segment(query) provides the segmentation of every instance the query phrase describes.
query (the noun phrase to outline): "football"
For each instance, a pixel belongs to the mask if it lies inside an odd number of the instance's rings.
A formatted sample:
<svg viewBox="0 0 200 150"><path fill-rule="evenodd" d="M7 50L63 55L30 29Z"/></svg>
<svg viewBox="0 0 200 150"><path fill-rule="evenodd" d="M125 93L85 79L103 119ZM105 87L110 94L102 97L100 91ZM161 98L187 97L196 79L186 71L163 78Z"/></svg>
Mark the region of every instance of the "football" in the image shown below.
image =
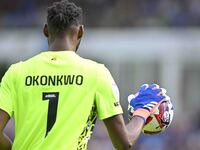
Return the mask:
<svg viewBox="0 0 200 150"><path fill-rule="evenodd" d="M142 130L143 133L151 135L158 134L164 131L168 128L172 121L174 113L173 105L172 105L171 101L165 101L161 103L159 107L155 110L153 114L147 118L146 122Z"/></svg>

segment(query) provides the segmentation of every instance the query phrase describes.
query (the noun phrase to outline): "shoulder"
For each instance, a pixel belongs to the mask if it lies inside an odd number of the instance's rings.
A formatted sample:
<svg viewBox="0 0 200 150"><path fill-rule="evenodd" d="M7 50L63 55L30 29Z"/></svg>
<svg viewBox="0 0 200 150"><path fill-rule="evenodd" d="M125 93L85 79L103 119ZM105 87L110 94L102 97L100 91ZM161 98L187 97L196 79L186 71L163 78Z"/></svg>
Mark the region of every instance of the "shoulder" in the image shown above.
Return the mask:
<svg viewBox="0 0 200 150"><path fill-rule="evenodd" d="M94 61L90 59L86 59L81 57L82 61L83 64L87 64L84 66L87 66L87 68L91 68L94 72L95 70L95 72L97 76L97 78L107 77L111 77L111 74L109 70L105 65L105 64L97 62L98 61Z"/></svg>
<svg viewBox="0 0 200 150"><path fill-rule="evenodd" d="M18 71L21 72L26 68L28 68L33 65L34 62L38 62L40 60L37 58L40 58L40 54L36 55L25 60L17 62L17 63L11 65L9 69L12 70L16 71L17 73Z"/></svg>
<svg viewBox="0 0 200 150"><path fill-rule="evenodd" d="M31 62L39 57L39 55L35 55L37 56L34 56L30 58L27 59L27 60L16 62L18 63L11 64L7 72L15 74L13 73L16 73L23 72L21 71L25 69L24 68L27 64L31 64L29 63Z"/></svg>
<svg viewBox="0 0 200 150"><path fill-rule="evenodd" d="M85 64L91 66L97 66L99 63L93 60L81 57L82 56L77 55L79 58L80 63Z"/></svg>
<svg viewBox="0 0 200 150"><path fill-rule="evenodd" d="M81 61L80 62L86 65L88 66L86 67L91 67L95 68L99 71L104 71L108 70L104 64L102 63L100 63L91 59L84 58L79 56L81 59Z"/></svg>
<svg viewBox="0 0 200 150"><path fill-rule="evenodd" d="M30 63L37 60L38 61L41 57L42 54L40 54L42 53L38 54L29 58L26 59L26 60L18 62L17 64L20 65L24 65L28 63Z"/></svg>
<svg viewBox="0 0 200 150"><path fill-rule="evenodd" d="M20 68L23 62L21 61L14 64L11 64L10 67L9 67L7 72L12 73L16 73L19 69L20 71Z"/></svg>
<svg viewBox="0 0 200 150"><path fill-rule="evenodd" d="M14 64L13 64L10 66L4 75L1 80L1 83L5 83L9 84L13 81L18 77L18 74L20 69L19 65L20 67L21 62L18 63Z"/></svg>

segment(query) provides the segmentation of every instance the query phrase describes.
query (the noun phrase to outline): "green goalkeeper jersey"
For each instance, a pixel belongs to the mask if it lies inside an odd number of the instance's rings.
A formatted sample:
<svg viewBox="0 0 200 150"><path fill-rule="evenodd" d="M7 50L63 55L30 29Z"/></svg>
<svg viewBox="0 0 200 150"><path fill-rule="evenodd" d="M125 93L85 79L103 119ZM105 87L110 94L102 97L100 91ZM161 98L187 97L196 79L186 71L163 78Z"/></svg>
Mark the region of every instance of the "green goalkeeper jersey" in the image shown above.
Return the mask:
<svg viewBox="0 0 200 150"><path fill-rule="evenodd" d="M68 150L87 149L87 143L90 138L97 116L101 120L123 113L119 101L119 91L109 71L102 65L87 59L83 59L74 52L69 51L50 52L44 52L28 60L11 66L2 79L0 90L0 108L9 114L15 121L15 137L12 149L15 150Z"/></svg>

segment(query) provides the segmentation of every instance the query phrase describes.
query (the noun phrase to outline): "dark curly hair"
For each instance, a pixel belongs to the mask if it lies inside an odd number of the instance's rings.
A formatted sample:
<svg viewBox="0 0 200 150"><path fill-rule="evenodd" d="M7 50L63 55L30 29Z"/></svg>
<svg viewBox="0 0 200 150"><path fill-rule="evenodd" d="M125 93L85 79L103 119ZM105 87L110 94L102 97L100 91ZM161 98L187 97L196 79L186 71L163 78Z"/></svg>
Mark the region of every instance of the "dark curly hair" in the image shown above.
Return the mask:
<svg viewBox="0 0 200 150"><path fill-rule="evenodd" d="M82 23L82 9L74 4L75 3L70 2L67 0L63 0L59 2L54 2L52 6L48 7L47 13L48 11L47 19L47 23L49 27L49 31L52 33L56 34L61 33L65 31L70 27L74 25L78 25Z"/></svg>

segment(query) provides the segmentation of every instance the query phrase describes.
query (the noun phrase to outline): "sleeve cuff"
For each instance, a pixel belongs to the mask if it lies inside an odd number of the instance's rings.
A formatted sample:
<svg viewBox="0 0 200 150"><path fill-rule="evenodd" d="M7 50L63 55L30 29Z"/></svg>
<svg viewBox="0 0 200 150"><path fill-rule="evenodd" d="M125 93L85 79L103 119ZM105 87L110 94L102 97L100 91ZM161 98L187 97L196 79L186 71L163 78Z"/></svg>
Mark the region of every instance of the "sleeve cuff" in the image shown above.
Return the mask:
<svg viewBox="0 0 200 150"><path fill-rule="evenodd" d="M11 118L12 116L12 110L11 112L8 108L0 106L0 109L7 113Z"/></svg>
<svg viewBox="0 0 200 150"><path fill-rule="evenodd" d="M98 116L99 118L99 120L103 120L114 116L116 115L123 114L123 110L121 109L118 111L112 112L108 114L100 116Z"/></svg>

